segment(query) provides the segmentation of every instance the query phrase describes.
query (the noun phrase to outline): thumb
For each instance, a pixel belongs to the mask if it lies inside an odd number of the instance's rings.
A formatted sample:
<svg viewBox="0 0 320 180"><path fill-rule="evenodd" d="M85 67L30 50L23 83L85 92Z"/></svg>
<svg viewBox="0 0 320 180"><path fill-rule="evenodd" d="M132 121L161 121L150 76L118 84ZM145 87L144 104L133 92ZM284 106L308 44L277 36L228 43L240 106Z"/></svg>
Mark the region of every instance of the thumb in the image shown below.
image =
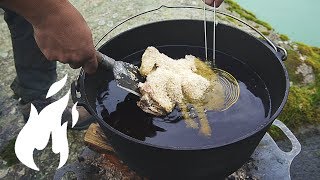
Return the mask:
<svg viewBox="0 0 320 180"><path fill-rule="evenodd" d="M84 70L87 74L91 74L95 73L98 67L98 64L96 55L94 55L94 58L88 61L82 66Z"/></svg>
<svg viewBox="0 0 320 180"><path fill-rule="evenodd" d="M214 6L214 2L217 8L218 7L222 4L223 0L204 0L204 1L207 5Z"/></svg>
<svg viewBox="0 0 320 180"><path fill-rule="evenodd" d="M216 7L218 7L222 4L223 0L214 0L216 5Z"/></svg>
<svg viewBox="0 0 320 180"><path fill-rule="evenodd" d="M213 6L214 0L204 0L204 2L208 5Z"/></svg>

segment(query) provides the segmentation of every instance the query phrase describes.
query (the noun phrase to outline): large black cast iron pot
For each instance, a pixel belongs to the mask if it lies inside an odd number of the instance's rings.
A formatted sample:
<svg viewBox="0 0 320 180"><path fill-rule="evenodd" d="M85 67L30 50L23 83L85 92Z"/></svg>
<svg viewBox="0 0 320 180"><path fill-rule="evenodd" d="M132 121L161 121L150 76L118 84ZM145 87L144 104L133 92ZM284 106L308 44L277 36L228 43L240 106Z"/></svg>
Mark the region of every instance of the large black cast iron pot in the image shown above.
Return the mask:
<svg viewBox="0 0 320 180"><path fill-rule="evenodd" d="M172 178L208 178L215 179L227 176L238 169L247 161L266 132L272 123L281 111L287 99L289 83L288 75L282 61L285 55L285 51L279 49L266 42L236 28L222 24L217 24L217 37L216 42L218 51L234 57L240 60L251 67L261 78L269 91L271 103L270 114L269 118L261 123L246 134L233 139L229 141L216 144L210 146L195 148L162 147L151 145L123 134L110 126L96 113L96 96L100 88L113 78L111 72L106 71L100 67L95 75L88 75L81 71L78 81L74 85L75 90L73 94L74 101L78 101L78 103L84 105L97 120L118 155L129 167L140 175L157 179ZM159 48L168 55L172 57L183 57L186 53L202 57L204 56L204 51L193 47L203 47L203 22L196 20L172 20L153 23L137 27L120 34L107 42L100 47L99 51L117 60L128 60L124 58L134 53L138 52L142 53L144 49L151 45ZM213 23L208 23L208 31L212 32ZM133 122L136 117L131 117ZM213 38L209 35L208 40Z"/></svg>

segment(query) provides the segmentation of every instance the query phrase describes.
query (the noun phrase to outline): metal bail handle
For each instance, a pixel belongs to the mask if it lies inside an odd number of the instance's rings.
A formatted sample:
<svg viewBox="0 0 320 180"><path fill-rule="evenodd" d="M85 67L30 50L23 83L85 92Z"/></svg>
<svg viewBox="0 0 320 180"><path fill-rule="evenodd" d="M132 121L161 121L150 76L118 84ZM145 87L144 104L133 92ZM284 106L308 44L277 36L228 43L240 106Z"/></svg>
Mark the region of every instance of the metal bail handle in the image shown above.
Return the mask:
<svg viewBox="0 0 320 180"><path fill-rule="evenodd" d="M97 47L102 40L107 36L114 30L118 27L127 22L135 18L152 12L157 11L163 8L172 9L194 9L203 10L203 7L189 6L171 6L161 5L160 7L146 11L130 17L121 22L112 28L96 43L95 47ZM240 22L249 27L260 35L271 47L271 48L275 50L275 52L281 53L281 58L282 60L286 60L287 58L287 53L285 49L281 47L277 46L275 46L273 42L270 40L262 33L254 27L242 20L234 16L227 13L222 12L218 10L217 9L216 13L227 16ZM206 9L206 11L210 11L213 12L213 10L211 9Z"/></svg>

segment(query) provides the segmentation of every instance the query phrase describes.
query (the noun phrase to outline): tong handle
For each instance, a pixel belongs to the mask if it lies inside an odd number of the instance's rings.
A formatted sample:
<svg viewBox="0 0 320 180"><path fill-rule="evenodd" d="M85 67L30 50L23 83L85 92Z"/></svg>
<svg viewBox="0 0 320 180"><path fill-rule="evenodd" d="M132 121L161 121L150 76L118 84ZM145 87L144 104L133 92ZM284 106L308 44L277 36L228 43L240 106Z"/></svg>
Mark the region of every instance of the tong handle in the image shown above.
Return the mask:
<svg viewBox="0 0 320 180"><path fill-rule="evenodd" d="M105 68L108 70L112 70L115 64L115 60L112 58L111 58L104 54L98 51L96 51L96 54L97 60L99 63L100 64Z"/></svg>

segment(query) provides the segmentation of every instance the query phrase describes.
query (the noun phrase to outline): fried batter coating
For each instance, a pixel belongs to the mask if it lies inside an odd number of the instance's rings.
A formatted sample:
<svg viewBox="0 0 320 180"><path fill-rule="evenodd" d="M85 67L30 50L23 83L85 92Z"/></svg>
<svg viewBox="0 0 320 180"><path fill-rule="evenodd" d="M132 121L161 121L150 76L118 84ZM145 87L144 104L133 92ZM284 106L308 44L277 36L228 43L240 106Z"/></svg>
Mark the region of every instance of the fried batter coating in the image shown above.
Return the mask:
<svg viewBox="0 0 320 180"><path fill-rule="evenodd" d="M139 102L137 103L140 108L146 112L159 116L169 113L174 109L175 105L181 103L186 98L194 100L198 100L202 98L210 83L207 79L195 73L197 70L195 64L196 57L191 55L187 55L182 59L175 60L158 51L155 47L148 47L142 57L142 63L139 70L141 75L146 76L146 82L138 84L142 96Z"/></svg>

